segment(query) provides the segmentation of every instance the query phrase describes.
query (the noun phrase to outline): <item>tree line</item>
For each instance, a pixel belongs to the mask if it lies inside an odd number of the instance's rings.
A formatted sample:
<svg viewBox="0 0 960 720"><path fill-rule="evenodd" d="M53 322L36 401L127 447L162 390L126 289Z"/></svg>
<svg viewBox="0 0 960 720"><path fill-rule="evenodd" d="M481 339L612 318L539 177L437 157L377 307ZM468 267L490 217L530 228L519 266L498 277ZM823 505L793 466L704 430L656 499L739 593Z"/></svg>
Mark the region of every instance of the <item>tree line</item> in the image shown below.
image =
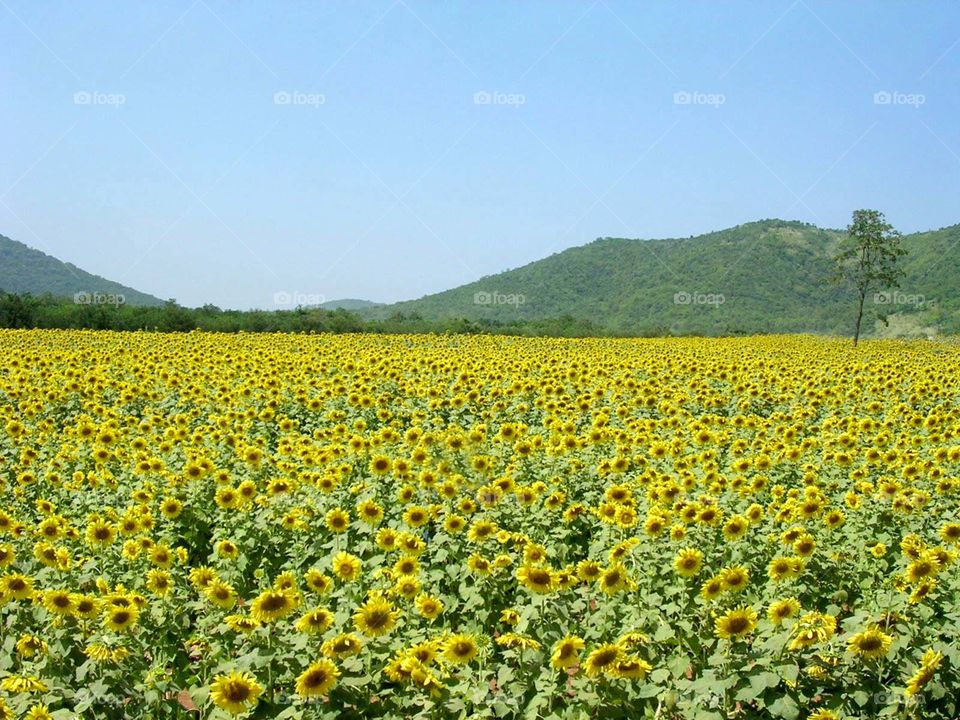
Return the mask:
<svg viewBox="0 0 960 720"><path fill-rule="evenodd" d="M355 313L342 309L299 308L275 311L255 310L224 310L212 305L188 309L171 300L160 306L144 306L114 303L77 303L72 299L47 294L13 293L0 290L0 328L81 329L128 331L185 332L197 329L212 332L416 333L485 333L536 336L581 337L608 335L608 331L592 322L567 315L552 319L503 321L456 318L428 320L416 313L397 313L385 319L364 319Z"/></svg>

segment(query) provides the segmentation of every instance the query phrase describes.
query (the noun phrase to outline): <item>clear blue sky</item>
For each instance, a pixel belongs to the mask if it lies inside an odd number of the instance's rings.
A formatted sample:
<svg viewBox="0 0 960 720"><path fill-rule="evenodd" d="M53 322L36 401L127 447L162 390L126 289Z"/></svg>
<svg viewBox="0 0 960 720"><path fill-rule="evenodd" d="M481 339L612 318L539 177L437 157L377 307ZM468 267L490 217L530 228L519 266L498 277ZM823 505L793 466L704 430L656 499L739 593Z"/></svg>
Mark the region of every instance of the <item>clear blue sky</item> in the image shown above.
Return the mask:
<svg viewBox="0 0 960 720"><path fill-rule="evenodd" d="M393 301L446 289L603 236L651 238L685 236L777 216L842 228L855 207L878 207L904 233L960 223L960 4L953 2L560 2L390 2L229 2L222 0L131 2L0 0L0 232L91 271L182 304L271 308L276 293Z"/></svg>

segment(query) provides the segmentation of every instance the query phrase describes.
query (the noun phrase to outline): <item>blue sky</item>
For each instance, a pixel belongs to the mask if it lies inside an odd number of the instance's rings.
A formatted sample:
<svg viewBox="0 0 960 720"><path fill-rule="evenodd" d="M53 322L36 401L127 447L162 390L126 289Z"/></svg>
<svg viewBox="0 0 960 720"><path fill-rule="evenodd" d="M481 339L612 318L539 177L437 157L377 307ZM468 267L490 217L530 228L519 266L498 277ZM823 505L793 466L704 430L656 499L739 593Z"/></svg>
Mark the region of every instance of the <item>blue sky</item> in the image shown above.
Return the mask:
<svg viewBox="0 0 960 720"><path fill-rule="evenodd" d="M93 272L189 306L210 302L227 308L275 307L279 297L400 300L442 290L605 236L652 238L686 236L776 216L842 228L855 207L877 207L904 233L960 223L960 5L954 2L560 2L229 2L222 0L131 2L0 0L0 232Z"/></svg>

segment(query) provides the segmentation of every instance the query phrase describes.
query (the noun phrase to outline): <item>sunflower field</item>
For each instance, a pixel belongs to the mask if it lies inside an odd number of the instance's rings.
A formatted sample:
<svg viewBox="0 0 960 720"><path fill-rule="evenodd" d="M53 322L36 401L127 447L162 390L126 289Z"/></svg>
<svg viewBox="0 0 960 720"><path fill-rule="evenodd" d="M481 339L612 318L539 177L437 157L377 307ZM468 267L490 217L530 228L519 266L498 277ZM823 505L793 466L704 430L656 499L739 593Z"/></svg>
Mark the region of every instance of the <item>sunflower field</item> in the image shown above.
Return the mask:
<svg viewBox="0 0 960 720"><path fill-rule="evenodd" d="M634 340L442 336L179 334L0 330L0 718L714 718L955 718L960 712L960 404L960 347L949 343L873 341L853 350L846 341L806 337Z"/></svg>

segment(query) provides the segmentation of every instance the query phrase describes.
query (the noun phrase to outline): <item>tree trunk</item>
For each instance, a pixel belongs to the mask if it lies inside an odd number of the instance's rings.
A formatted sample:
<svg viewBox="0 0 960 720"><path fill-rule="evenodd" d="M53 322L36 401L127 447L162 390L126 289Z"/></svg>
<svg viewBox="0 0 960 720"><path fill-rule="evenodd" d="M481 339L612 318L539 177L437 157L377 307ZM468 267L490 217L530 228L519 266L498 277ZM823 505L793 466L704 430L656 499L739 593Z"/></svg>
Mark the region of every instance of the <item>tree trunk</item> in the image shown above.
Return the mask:
<svg viewBox="0 0 960 720"><path fill-rule="evenodd" d="M859 337L863 312L863 307L865 299L865 292L861 292L859 295L858 308L855 327L855 332L853 342L854 347L857 346Z"/></svg>

